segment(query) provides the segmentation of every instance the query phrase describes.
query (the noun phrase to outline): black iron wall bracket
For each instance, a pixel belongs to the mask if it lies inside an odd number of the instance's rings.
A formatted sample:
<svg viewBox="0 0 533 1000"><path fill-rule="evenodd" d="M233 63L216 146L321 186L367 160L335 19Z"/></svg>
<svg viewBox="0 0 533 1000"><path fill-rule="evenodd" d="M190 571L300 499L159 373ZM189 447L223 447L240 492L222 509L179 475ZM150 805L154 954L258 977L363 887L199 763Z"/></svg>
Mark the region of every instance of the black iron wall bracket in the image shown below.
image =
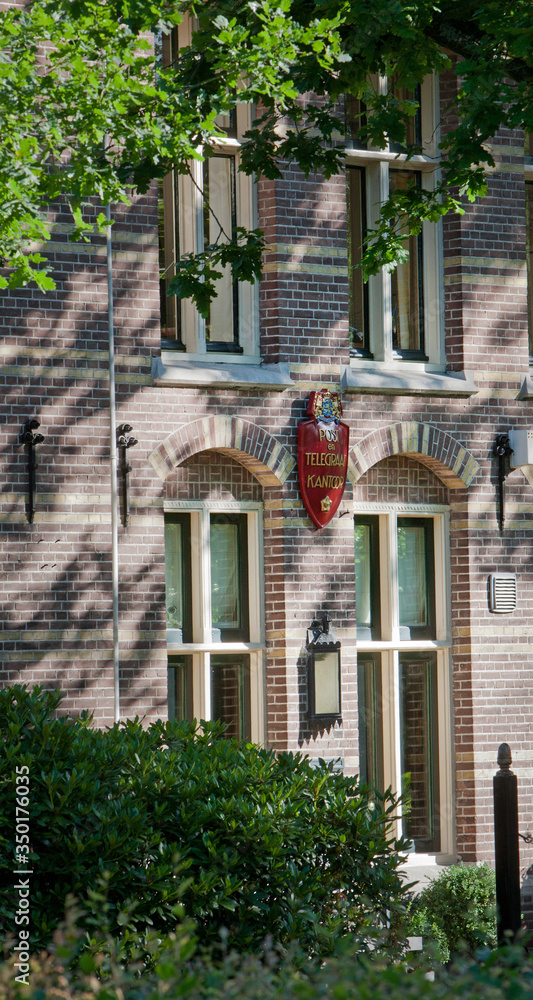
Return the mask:
<svg viewBox="0 0 533 1000"><path fill-rule="evenodd" d="M26 513L29 524L33 522L35 511L35 497L36 483L35 472L38 467L35 460L35 446L44 441L44 435L40 433L34 433L40 425L39 419L34 417L26 420L20 435L20 442L26 446L28 458L28 498L26 506Z"/></svg>
<svg viewBox="0 0 533 1000"><path fill-rule="evenodd" d="M493 456L498 459L498 521L500 531L503 531L505 522L505 480L510 471L509 462L509 458L513 451L510 442L508 433L502 433L497 436L492 452Z"/></svg>
<svg viewBox="0 0 533 1000"><path fill-rule="evenodd" d="M127 526L129 518L129 474L131 467L127 461L126 455L126 451L138 443L137 439L128 436L132 429L131 425L124 423L117 428L117 445L119 452L118 472L121 483L120 497L121 519L123 525Z"/></svg>

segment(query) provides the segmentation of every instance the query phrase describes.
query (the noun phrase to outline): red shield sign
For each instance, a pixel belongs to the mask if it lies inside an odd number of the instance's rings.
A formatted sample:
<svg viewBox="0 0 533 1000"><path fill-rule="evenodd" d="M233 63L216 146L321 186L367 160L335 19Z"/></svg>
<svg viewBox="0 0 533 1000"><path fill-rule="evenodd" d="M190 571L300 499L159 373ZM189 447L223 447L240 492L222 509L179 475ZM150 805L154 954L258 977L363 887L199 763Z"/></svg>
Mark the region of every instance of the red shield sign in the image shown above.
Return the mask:
<svg viewBox="0 0 533 1000"><path fill-rule="evenodd" d="M311 519L318 528L324 528L336 513L342 498L346 480L348 459L349 427L338 419L305 419L298 425L298 471L301 495L306 509Z"/></svg>

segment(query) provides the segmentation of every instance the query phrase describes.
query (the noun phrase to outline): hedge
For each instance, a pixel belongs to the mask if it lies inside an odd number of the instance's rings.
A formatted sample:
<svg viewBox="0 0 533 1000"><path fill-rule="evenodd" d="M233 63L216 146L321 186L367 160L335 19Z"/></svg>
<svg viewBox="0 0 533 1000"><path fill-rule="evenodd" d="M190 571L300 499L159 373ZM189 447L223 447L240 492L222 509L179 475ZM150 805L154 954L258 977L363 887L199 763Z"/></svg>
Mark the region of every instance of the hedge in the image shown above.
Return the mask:
<svg viewBox="0 0 533 1000"><path fill-rule="evenodd" d="M393 840L390 827L396 804L391 796L371 795L369 788L323 764L315 768L301 754L277 753L224 738L220 727L158 722L145 728L135 719L103 731L92 727L90 718L57 717L60 694L17 686L0 692L0 918L4 935L12 928L17 896L14 884L16 766L28 766L29 778L32 949L47 945L64 914L67 895L74 894L84 908L83 927L97 938L104 906L112 933L147 936L152 928L165 935L176 925L175 905L181 901L203 947L219 948L222 930L231 946L242 952L260 949L267 935L284 946L295 939L308 954L326 952L331 945L330 932L389 925L393 935L408 899L399 874L405 844Z"/></svg>

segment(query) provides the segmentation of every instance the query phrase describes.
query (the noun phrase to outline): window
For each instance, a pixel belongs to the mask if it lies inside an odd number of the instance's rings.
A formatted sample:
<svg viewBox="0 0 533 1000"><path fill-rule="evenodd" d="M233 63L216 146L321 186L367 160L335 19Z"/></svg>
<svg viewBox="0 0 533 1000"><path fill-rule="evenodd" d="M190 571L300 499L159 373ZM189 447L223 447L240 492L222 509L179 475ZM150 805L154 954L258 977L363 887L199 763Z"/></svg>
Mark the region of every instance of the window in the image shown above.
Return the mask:
<svg viewBox="0 0 533 1000"><path fill-rule="evenodd" d="M160 185L159 212L159 234L162 344L164 348L187 353L189 360L247 360L258 355L257 338L257 288L247 283L232 281L230 267L225 269L222 277L216 282L217 296L213 303L207 320L200 316L192 302L167 295L168 284L175 274L181 256L202 251L209 245L233 237L237 226L256 228L255 188L251 178L239 172L239 159L243 134L251 125L251 109L246 105L239 105L231 114L219 116L218 123L224 134L204 152L204 162L190 161L190 175L170 173ZM186 20L179 30L179 43L176 32L163 38L163 61L169 63L175 58L180 46L190 43L191 25Z"/></svg>
<svg viewBox="0 0 533 1000"><path fill-rule="evenodd" d="M349 318L352 364L375 368L415 363L429 371L445 371L442 307L440 225L426 224L419 236L411 236L408 241L409 259L391 274L382 272L364 285L359 268L363 234L377 222L380 206L392 192L414 185L430 189L435 185L438 149L437 122L437 81L430 77L414 94L390 84L399 100L417 100L419 109L407 131L406 146L422 146L422 151L407 159L405 150L392 142L384 151L365 146L357 140L357 121L364 121L365 108L359 102L349 99L346 106L347 134L346 165L349 291ZM386 92L387 82L384 77L378 84Z"/></svg>
<svg viewBox="0 0 533 1000"><path fill-rule="evenodd" d="M261 506L253 502L229 505L215 501L204 502L168 501L165 517L165 552L168 671L169 717L181 719L220 719L226 724L228 736L262 742L264 737L263 715L264 633L261 586L261 533L262 515Z"/></svg>
<svg viewBox="0 0 533 1000"><path fill-rule="evenodd" d="M399 825L416 854L452 854L453 837L451 817L451 778L450 679L449 660L451 643L448 604L446 552L447 513L430 513L414 507L411 514L390 505L371 513L355 514L356 617L357 621L360 768L363 779L382 790L388 787L403 795Z"/></svg>

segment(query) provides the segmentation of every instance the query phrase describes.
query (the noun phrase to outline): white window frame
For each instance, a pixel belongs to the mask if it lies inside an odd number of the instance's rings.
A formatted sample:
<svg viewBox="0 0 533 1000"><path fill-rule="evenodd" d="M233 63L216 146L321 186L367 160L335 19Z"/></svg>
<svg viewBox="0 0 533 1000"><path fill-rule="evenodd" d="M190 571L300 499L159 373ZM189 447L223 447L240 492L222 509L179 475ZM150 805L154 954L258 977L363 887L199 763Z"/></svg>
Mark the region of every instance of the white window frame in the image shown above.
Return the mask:
<svg viewBox="0 0 533 1000"><path fill-rule="evenodd" d="M206 322L191 299L177 300L177 309L181 309L181 338L186 351L180 353L190 362L200 362L242 364L260 364L259 341L259 296L257 283L238 282L239 344L243 353L207 351L206 340ZM203 160L190 160L190 175L177 174L178 231L180 255L204 252L204 238ZM219 137L211 143L213 151L234 155L235 161L237 225L250 230L258 227L257 186L254 179L238 170L244 133L252 126L253 110L251 105L240 103L235 107L236 137ZM178 30L178 44L180 48L191 44L194 27L193 19L185 17ZM172 218L165 221L165 228L173 229L176 221ZM167 184L174 184L173 174L164 179ZM217 303L214 298L211 309L216 311ZM197 151L202 156L202 146ZM175 203L171 197L167 203Z"/></svg>
<svg viewBox="0 0 533 1000"><path fill-rule="evenodd" d="M443 259L442 223L424 223L422 230L423 250L424 343L428 362L398 358L392 347L391 274L382 270L368 281L368 316L370 343L373 359L350 358L351 366L355 368L398 372L398 368L409 371L444 372L446 367L444 336ZM389 197L389 171L399 169L420 172L422 187L433 190L440 177L438 144L440 136L439 123L440 117L438 76L427 76L421 86L421 124L423 153L407 158L405 154L397 154L388 146L384 149L358 149L349 144L346 148L346 166L362 166L365 170L366 214L369 229L378 225L380 207ZM382 94L387 92L387 77L380 77L374 83Z"/></svg>
<svg viewBox="0 0 533 1000"><path fill-rule="evenodd" d="M266 647L264 610L263 503L248 501L192 501L168 500L164 502L164 513L184 512L190 514L192 627L192 643L178 642L180 633L175 629L167 629L167 654L190 654L192 658L193 714L196 719L211 720L210 658L212 654L229 653L248 653L250 658L251 741L263 745L266 739L266 701L265 696L266 674L265 669ZM248 573L249 631L249 642L213 642L211 617L210 526L210 513L247 513Z"/></svg>
<svg viewBox="0 0 533 1000"><path fill-rule="evenodd" d="M390 786L397 796L401 791L399 672L399 652L430 651L437 653L437 672L440 850L433 854L411 853L408 865L416 868L433 863L453 863L455 859L455 815L452 700L453 695L451 662L452 638L450 599L449 508L444 505L377 503L367 502L354 505L354 517L372 514L379 516L379 547L381 640L357 639L357 652L381 653L383 716L383 775L384 789ZM434 639L400 640L397 551L397 517L429 518L433 521L436 632ZM401 804L395 823L395 836L401 836Z"/></svg>

